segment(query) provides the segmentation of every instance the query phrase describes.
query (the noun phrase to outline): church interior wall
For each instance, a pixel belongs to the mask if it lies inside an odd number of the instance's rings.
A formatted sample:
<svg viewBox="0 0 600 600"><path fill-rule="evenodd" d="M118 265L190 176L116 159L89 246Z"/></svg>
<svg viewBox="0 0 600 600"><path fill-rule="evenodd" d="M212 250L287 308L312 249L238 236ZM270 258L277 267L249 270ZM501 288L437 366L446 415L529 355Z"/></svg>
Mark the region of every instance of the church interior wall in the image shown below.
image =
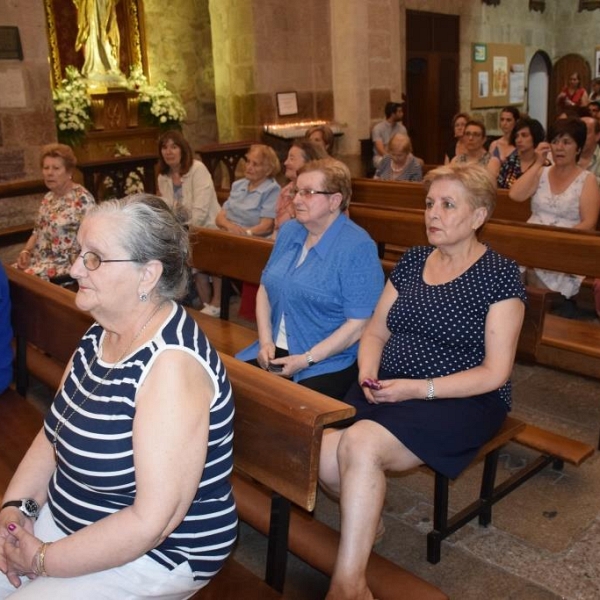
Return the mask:
<svg viewBox="0 0 600 600"><path fill-rule="evenodd" d="M0 182L26 178L36 178L40 177L39 158L41 146L56 140L53 106L51 97L45 17L42 2L16 2L12 0L0 0L0 25L18 26L23 52L23 60L0 60Z"/></svg>
<svg viewBox="0 0 600 600"><path fill-rule="evenodd" d="M579 53L593 65L600 21L600 10L577 12L578 0L547 0L544 13L529 11L528 0L501 0L500 6L486 6L479 0L307 0L301 3L282 0L172 0L167 9L161 0L144 0L146 45L151 83L163 80L182 97L188 116L183 130L194 146L214 141L224 142L258 137L263 123L290 120L333 119L347 125L341 155L357 155L359 138L368 136L371 125L381 118L384 102L401 98L404 88L406 59L404 49L406 10L417 10L453 14L460 16L460 109L470 110L471 45L472 41L524 44L527 66L535 51L545 50L553 61L568 53ZM0 24L19 26L24 55L24 61L0 60L0 76L18 72L25 89L23 107L0 107L0 179L9 180L39 176L38 159L40 146L55 139L48 62L48 50L43 4L19 0L0 0ZM299 114L285 119L277 116L276 92L297 91ZM492 131L497 120L498 108L478 112Z"/></svg>

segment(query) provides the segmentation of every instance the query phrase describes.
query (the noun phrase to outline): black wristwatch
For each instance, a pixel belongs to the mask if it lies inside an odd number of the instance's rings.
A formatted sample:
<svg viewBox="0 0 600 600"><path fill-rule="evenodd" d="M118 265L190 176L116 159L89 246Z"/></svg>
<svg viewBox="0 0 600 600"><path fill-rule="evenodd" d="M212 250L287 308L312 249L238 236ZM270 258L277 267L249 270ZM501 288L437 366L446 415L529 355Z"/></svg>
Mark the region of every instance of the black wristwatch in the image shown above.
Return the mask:
<svg viewBox="0 0 600 600"><path fill-rule="evenodd" d="M18 508L24 515L35 520L38 518L40 510L39 504L33 499L29 498L24 499L5 502L2 506L0 510L9 507L13 506Z"/></svg>

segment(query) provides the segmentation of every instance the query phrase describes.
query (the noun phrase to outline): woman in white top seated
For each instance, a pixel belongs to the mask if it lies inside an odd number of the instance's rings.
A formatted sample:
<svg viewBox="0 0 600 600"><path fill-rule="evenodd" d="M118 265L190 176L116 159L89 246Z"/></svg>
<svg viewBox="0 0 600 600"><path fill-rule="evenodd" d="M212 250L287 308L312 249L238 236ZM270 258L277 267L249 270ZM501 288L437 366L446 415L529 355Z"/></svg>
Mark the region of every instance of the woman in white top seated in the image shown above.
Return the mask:
<svg viewBox="0 0 600 600"><path fill-rule="evenodd" d="M163 133L159 140L159 169L158 184L159 194L171 208L184 211L184 220L188 226L216 228L215 221L220 208L217 198L212 178L208 170L202 162L194 159L194 154L189 144L180 131L173 130ZM221 278L215 278L211 281L208 275L194 270L194 279L199 298L202 304L220 306L221 288Z"/></svg>

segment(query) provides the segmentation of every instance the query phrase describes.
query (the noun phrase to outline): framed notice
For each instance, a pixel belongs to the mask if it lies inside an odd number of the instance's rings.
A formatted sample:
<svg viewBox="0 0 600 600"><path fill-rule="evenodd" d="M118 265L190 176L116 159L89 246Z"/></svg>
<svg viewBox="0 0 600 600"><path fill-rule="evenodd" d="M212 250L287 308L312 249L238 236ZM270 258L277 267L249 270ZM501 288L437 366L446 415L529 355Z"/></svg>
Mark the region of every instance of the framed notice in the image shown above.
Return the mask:
<svg viewBox="0 0 600 600"><path fill-rule="evenodd" d="M18 27L12 26L0 26L0 59L10 59L23 60L23 54Z"/></svg>
<svg viewBox="0 0 600 600"><path fill-rule="evenodd" d="M298 114L297 92L285 92L283 93L276 93L278 116L285 116L294 115Z"/></svg>
<svg viewBox="0 0 600 600"><path fill-rule="evenodd" d="M487 59L487 48L486 44L473 44L473 62L485 62Z"/></svg>

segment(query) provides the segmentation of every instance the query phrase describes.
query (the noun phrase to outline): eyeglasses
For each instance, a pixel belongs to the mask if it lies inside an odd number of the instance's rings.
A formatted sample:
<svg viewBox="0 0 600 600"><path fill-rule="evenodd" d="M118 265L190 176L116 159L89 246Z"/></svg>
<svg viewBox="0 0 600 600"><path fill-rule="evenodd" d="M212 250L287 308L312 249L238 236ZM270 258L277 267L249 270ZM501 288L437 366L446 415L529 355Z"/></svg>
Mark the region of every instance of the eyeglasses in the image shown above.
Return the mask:
<svg viewBox="0 0 600 600"><path fill-rule="evenodd" d="M291 193L295 196L298 195L304 199L310 196L313 196L319 194L328 195L332 195L338 192L331 192L319 190L307 189L303 189L293 188Z"/></svg>
<svg viewBox="0 0 600 600"><path fill-rule="evenodd" d="M81 256L85 268L89 271L95 271L104 263L127 262L138 262L132 259L103 259L96 253L92 251L89 251L82 254L75 252L71 254L70 259L71 264L75 263L77 259Z"/></svg>
<svg viewBox="0 0 600 600"><path fill-rule="evenodd" d="M464 131L464 136L469 137L480 137L482 136L482 132L466 131L465 133Z"/></svg>

